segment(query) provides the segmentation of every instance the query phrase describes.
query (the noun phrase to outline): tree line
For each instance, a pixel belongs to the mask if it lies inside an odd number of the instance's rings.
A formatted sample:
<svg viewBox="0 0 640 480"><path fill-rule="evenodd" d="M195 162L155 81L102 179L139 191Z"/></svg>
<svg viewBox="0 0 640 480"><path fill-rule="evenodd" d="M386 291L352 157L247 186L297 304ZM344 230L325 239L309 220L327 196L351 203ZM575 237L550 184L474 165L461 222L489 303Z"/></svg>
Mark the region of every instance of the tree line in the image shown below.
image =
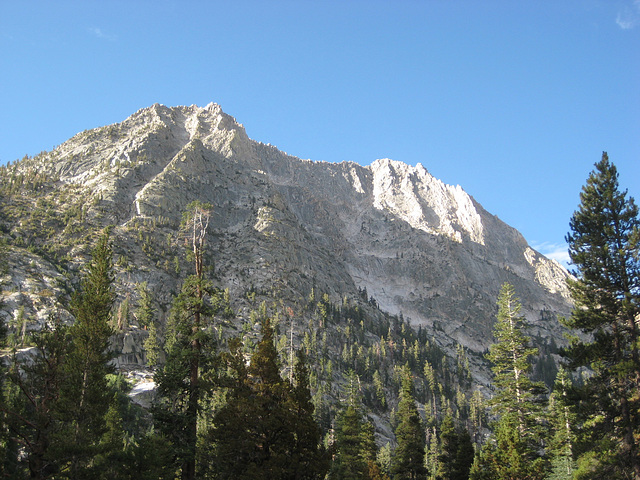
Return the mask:
<svg viewBox="0 0 640 480"><path fill-rule="evenodd" d="M327 425L318 414L327 393L310 364L323 356L313 332L304 338L299 349L283 353L272 318L260 314L260 338L250 349L242 336L221 343L213 326L233 317L228 296L208 279L204 251L211 206L195 202L184 215L181 228L194 274L185 278L173 304L161 346L146 290L141 288L140 320L150 328L146 347L156 368L157 399L147 412L128 401L125 382L112 368L109 341L114 332L110 322L115 303L112 247L108 229L99 239L68 309L76 319L71 327L52 317L44 329L32 334L32 353L3 365L2 372L0 451L2 475L7 478L125 478L424 479L640 479L639 439L640 368L638 334L640 315L640 222L635 201L619 188L617 171L605 152L581 191L581 203L571 219L567 239L575 272L568 284L575 304L571 317L562 321L575 335L561 353L563 358L552 389L532 377L533 358L540 352L533 346L515 289L507 283L500 290L494 343L486 356L494 374L487 418L478 416L484 412L466 413L478 417L472 424L437 397L445 392L434 378L445 366L421 356L426 340L419 335L415 350L405 343L397 375L398 399L391 412L394 441L381 446L376 441L375 428L368 413L359 380L367 375L378 389L377 407L388 408L380 373L371 362L372 355L357 346L358 323L365 323L357 309L350 312L341 359L349 369L337 411ZM320 328L336 313L329 302L312 298L310 304L319 309ZM423 402L417 403L415 365L424 365L424 377L433 384L421 393ZM376 354L384 359L393 354L393 342L379 344ZM458 356L458 379L466 378L464 350ZM322 368L329 382L333 372Z"/></svg>

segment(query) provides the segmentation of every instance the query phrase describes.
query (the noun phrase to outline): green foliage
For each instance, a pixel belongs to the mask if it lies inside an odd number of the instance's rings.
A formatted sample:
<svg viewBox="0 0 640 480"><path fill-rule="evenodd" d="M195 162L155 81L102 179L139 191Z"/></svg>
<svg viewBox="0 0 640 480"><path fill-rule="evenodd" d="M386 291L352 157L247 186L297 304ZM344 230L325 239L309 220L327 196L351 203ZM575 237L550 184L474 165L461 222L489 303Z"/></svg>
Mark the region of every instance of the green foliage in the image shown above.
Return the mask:
<svg viewBox="0 0 640 480"><path fill-rule="evenodd" d="M494 385L497 390L490 403L494 412L500 416L493 429L493 439L484 446L472 469L472 479L493 478L497 480L507 480L516 478L541 479L544 475L544 459L540 456L542 408L541 400L544 389L542 384L530 381L529 373L531 369L530 356L537 354L537 349L529 347L529 339L524 333L525 319L519 315L521 305L511 284L503 284L498 299L499 310L494 331L496 343L492 344L487 358L493 363Z"/></svg>
<svg viewBox="0 0 640 480"><path fill-rule="evenodd" d="M571 479L576 468L574 457L574 449L576 438L577 417L573 410L573 403L569 397L569 392L572 386L571 380L565 369L561 367L558 372L553 390L549 402L549 416L552 432L548 442L548 449L551 459L549 479L558 480L567 480Z"/></svg>
<svg viewBox="0 0 640 480"><path fill-rule="evenodd" d="M230 342L230 352L223 356L229 375L223 383L226 388L226 402L214 415L212 421L213 425L207 434L207 440L213 447L210 457L202 467L204 475L220 478L252 479L257 478L284 478L323 479L328 467L327 457L320 446L320 432L313 419L313 410L307 385L306 365L302 356L298 356L293 385L281 377L270 323L267 319L262 326L262 336L247 368L242 353L242 344L237 340Z"/></svg>
<svg viewBox="0 0 640 480"><path fill-rule="evenodd" d="M11 439L9 443L20 447L26 455L26 465L15 465L16 469L24 470L24 476L28 474L33 478L45 478L60 468L57 455L51 447L64 428L58 417L60 387L64 377L64 362L70 347L68 335L68 328L56 321L52 328L48 326L33 335L35 351L29 361L19 364L15 356L8 379L12 387L6 391L11 395L3 409L6 413L6 425Z"/></svg>
<svg viewBox="0 0 640 480"><path fill-rule="evenodd" d="M544 460L539 457L532 459L530 447L520 431L519 426L514 417L504 415L494 424L493 433L493 439L484 446L472 465L470 476L470 480L511 480L515 479L540 480L545 477L545 469Z"/></svg>
<svg viewBox="0 0 640 480"><path fill-rule="evenodd" d="M402 386L400 392L400 400L397 413L398 425L395 430L397 444L392 461L392 471L394 480L407 479L426 479L427 471L424 465L425 447L425 438L421 420L415 402L413 391L413 381L409 369L405 368L402 379Z"/></svg>
<svg viewBox="0 0 640 480"><path fill-rule="evenodd" d="M166 343L166 363L159 368L154 375L160 399L153 412L160 431L173 443L176 454L184 468L195 461L197 438L196 434L198 414L208 387L202 384L201 377L209 375L215 364L215 340L212 335L210 323L216 313L223 308L220 292L212 287L211 282L195 276L190 276L185 280L181 292L176 298L172 308Z"/></svg>
<svg viewBox="0 0 640 480"><path fill-rule="evenodd" d="M69 329L70 345L64 364L64 375L60 391L60 401L61 417L65 423L66 428L59 437L59 449L56 453L59 459L65 459L67 463L64 468L73 478L91 474L92 460L99 448L100 441L106 429L105 418L111 400L106 376L114 370L108 363L112 357L109 351L109 339L113 332L109 324L114 301L113 284L112 250L109 240L109 234L107 230L99 239L78 291L73 296L69 310L75 315L75 322Z"/></svg>
<svg viewBox="0 0 640 480"><path fill-rule="evenodd" d="M470 435L465 429L458 431L455 426L453 420L450 416L446 416L442 422L440 429L440 453L438 456L438 467L436 479L441 480L467 480L469 476L470 470L474 455L474 450Z"/></svg>
<svg viewBox="0 0 640 480"><path fill-rule="evenodd" d="M491 345L489 353L486 357L493 365L494 378L493 382L496 392L490 403L495 413L504 417L512 417L523 435L533 437L531 441L535 442L536 424L541 415L540 396L546 392L544 386L538 382L532 382L529 376L531 369L531 357L537 353L537 349L529 346L531 340L523 333L526 326L526 320L519 314L521 307L519 300L515 296L515 290L511 284L503 284L498 299L499 311L494 329L495 343Z"/></svg>
<svg viewBox="0 0 640 480"><path fill-rule="evenodd" d="M362 453L364 449L363 446L363 429L364 423L362 419L362 415L355 405L348 405L339 415L336 422L335 457L332 466L330 476L331 479L339 479L364 478L367 471L367 459Z"/></svg>
<svg viewBox="0 0 640 480"><path fill-rule="evenodd" d="M633 199L619 189L617 170L604 152L601 161L596 164L580 194L581 203L569 222L571 230L567 237L571 259L576 268L575 279L568 283L575 305L572 315L566 322L568 327L580 330L589 335L574 338L571 345L565 352L571 368L589 367L592 371L578 395L580 399L580 413L585 435L578 449L586 453L589 460L580 464L580 470L584 471L584 465L599 461L607 475L623 478L626 474L640 479L640 453L638 443L640 436L640 342L638 319L640 314L640 221L637 207ZM600 444L595 447L598 455L594 456L590 453L594 440Z"/></svg>
<svg viewBox="0 0 640 480"><path fill-rule="evenodd" d="M148 336L144 342L144 347L147 366L154 367L159 363L161 348L158 329L158 322L156 316L156 312L152 302L151 292L149 290L147 282L143 282L137 285L137 292L139 296L138 306L135 312L135 316L140 326L148 329Z"/></svg>

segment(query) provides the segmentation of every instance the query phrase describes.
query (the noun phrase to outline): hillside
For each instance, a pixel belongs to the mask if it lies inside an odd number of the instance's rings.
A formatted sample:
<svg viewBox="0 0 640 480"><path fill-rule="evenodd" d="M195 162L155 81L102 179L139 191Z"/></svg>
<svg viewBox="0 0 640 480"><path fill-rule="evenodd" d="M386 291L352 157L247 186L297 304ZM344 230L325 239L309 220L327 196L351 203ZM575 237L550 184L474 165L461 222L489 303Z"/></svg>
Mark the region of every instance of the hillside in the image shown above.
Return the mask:
<svg viewBox="0 0 640 480"><path fill-rule="evenodd" d="M431 395L426 380L417 381L421 403L436 411L447 406L468 415L473 391L489 386L489 370L483 354L491 343L498 291L505 281L513 284L542 354L536 366L540 378L552 381L554 348L564 341L557 317L571 312L564 268L529 247L521 234L488 212L459 186L445 185L420 164L414 167L385 158L364 166L348 162L336 164L303 160L249 139L242 125L214 104L202 108L153 106L138 111L123 122L80 133L52 150L2 168L0 175L0 223L8 260L2 282L1 310L15 343L55 315L72 322L66 306L93 243L104 226L112 225L119 310L115 314L120 330L116 343L124 350L118 361L123 368L144 366L143 340L148 333L137 325L138 286L147 281L160 326L164 326L172 300L190 268L178 230L182 213L193 199L214 205L207 240L207 266L216 286L228 289L235 319L218 323L220 339L240 334L251 339L260 315L276 318L280 351L286 368L288 341L306 348L314 362L316 407L328 402L325 423L330 422L330 411L349 370L354 370L364 383L363 391L371 411L387 419L397 394L398 379L393 377L394 368L408 362L417 375L425 376L425 362L438 370L443 399ZM374 372L382 376L389 401L376 400ZM388 420L379 420L379 434L390 436Z"/></svg>

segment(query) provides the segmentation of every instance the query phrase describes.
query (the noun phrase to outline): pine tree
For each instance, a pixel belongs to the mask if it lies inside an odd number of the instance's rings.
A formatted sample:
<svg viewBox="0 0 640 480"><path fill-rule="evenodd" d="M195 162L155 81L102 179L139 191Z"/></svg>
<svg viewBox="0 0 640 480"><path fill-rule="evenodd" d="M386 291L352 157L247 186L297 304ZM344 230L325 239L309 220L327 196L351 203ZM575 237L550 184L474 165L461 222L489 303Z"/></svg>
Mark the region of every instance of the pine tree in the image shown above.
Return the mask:
<svg viewBox="0 0 640 480"><path fill-rule="evenodd" d="M290 470L290 478L303 479L323 479L329 467L329 458L325 449L321 447L322 433L314 418L314 408L311 398L311 394L309 386L309 371L305 354L301 348L296 353L296 361L293 376L293 383L291 387L291 402L290 413L292 417L294 436L294 445L291 457Z"/></svg>
<svg viewBox="0 0 640 480"><path fill-rule="evenodd" d="M92 461L105 429L105 418L110 402L110 391L107 387L107 374L114 371L109 362L113 356L109 351L109 339L113 332L109 324L114 302L112 253L108 229L99 239L92 253L92 258L78 291L73 296L69 309L75 318L75 322L69 329L70 347L64 363L64 375L60 390L60 398L61 418L67 427L67 431L61 433L56 442L58 459L66 459L69 463L64 468L72 478L81 478L91 475Z"/></svg>
<svg viewBox="0 0 640 480"><path fill-rule="evenodd" d="M166 362L156 373L154 377L158 388L159 400L153 409L154 418L162 433L173 442L176 460L182 480L192 480L196 478L198 438L198 417L204 398L212 391L212 386L202 380L211 374L215 360L215 341L212 334L212 321L218 312L228 316L232 313L225 301L225 295L205 277L204 249L211 209L210 205L199 202L192 202L183 216L182 231L186 234L185 240L190 248L187 256L193 263L195 273L184 280L181 291L175 299L172 307L166 344Z"/></svg>
<svg viewBox="0 0 640 480"><path fill-rule="evenodd" d="M213 426L205 440L213 445L207 472L215 478L228 479L278 478L285 479L323 479L328 466L326 457L319 444L320 432L313 418L313 407L311 403L306 368L303 358L299 356L292 384L281 377L279 362L269 318L262 323L262 336L247 367L241 349L242 345L238 339L229 342L229 352L222 357L232 375L221 383L227 390L226 403L217 410L212 420Z"/></svg>
<svg viewBox="0 0 640 480"><path fill-rule="evenodd" d="M94 459L95 465L95 478L100 478L106 480L117 478L125 478L128 467L132 461L126 448L125 441L125 434L122 417L120 413L117 394L115 394L110 402L109 407L105 416L105 431L102 437L99 445L98 452Z"/></svg>
<svg viewBox="0 0 640 480"><path fill-rule="evenodd" d="M474 451L470 436L466 430L458 432L451 416L445 416L440 427L440 453L438 456L438 469L436 477L437 480L468 480L470 468L473 460Z"/></svg>
<svg viewBox="0 0 640 480"><path fill-rule="evenodd" d="M413 389L413 382L410 370L405 366L402 381L397 416L399 423L395 430L397 444L392 461L392 472L394 480L414 479L426 479L427 473L424 463L425 449L425 438L420 417L415 401Z"/></svg>
<svg viewBox="0 0 640 480"><path fill-rule="evenodd" d="M151 294L149 290L148 283L146 281L137 285L136 290L139 297L138 307L135 311L135 316L140 327L143 328L147 328L153 323L155 315L155 311L153 306Z"/></svg>
<svg viewBox="0 0 640 480"><path fill-rule="evenodd" d="M362 415L357 406L353 404L348 404L340 413L336 421L335 436L335 457L331 469L330 478L333 480L346 480L360 478L366 478L368 467L366 459L362 454L363 446L363 426Z"/></svg>
<svg viewBox="0 0 640 480"><path fill-rule="evenodd" d="M11 406L7 405L4 410L7 415L6 424L16 445L19 445L26 458L29 477L37 479L44 479L59 469L57 458L50 448L53 440L62 426L58 418L58 404L60 392L60 385L63 379L63 363L69 348L69 341L67 337L67 327L56 321L52 329L47 325L41 330L32 334L32 340L35 345L35 352L29 360L19 364L15 359L8 378L16 395L12 398Z"/></svg>
<svg viewBox="0 0 640 480"><path fill-rule="evenodd" d="M9 418L7 413L10 403L6 386L8 372L4 362L0 362L0 475L9 477L12 472L9 464L14 457L14 452L16 448L15 442L12 439L8 427ZM6 251L3 239L0 238L0 274L4 274L6 262ZM3 316L0 319L0 348L4 348L6 344L6 337L7 331ZM0 301L0 307L4 304Z"/></svg>
<svg viewBox="0 0 640 480"><path fill-rule="evenodd" d="M551 469L548 480L569 480L573 477L573 473L576 468L576 464L574 459L575 431L576 416L574 412L572 403L568 396L571 385L571 380L565 369L561 366L557 374L553 392L550 397L549 405L550 413L549 417L553 432L548 448L551 454Z"/></svg>
<svg viewBox="0 0 640 480"><path fill-rule="evenodd" d="M262 339L257 345L247 372L252 379L252 391L254 395L253 411L256 421L252 427L255 441L254 461L249 464L247 474L252 478L283 478L287 471L287 467L295 440L291 424L292 420L286 407L290 385L280 376L280 366L277 352L274 341L274 333L268 318L262 324ZM270 412L264 416L259 412Z"/></svg>
<svg viewBox="0 0 640 480"><path fill-rule="evenodd" d="M168 336L166 343L166 362L155 373L154 378L157 385L158 399L152 410L155 421L161 432L172 441L175 450L174 454L183 479L195 478L196 470L198 414L202 401L213 387L202 383L202 376L209 375L215 364L215 345L210 330L205 322L212 318L218 310L217 297L218 293L207 280L192 276L185 279L181 292L174 301L171 312ZM198 313L197 320L194 312Z"/></svg>
<svg viewBox="0 0 640 480"><path fill-rule="evenodd" d="M500 480L509 480L513 478L537 479L543 476L544 461L540 454L542 405L540 399L545 390L544 386L538 382L532 382L529 375L531 369L530 356L537 354L537 349L529 347L530 341L523 331L526 325L525 318L519 315L521 307L512 285L506 283L502 286L498 299L498 313L494 333L496 343L492 344L487 358L493 363L495 394L490 403L499 420L494 424L494 438L484 446L480 459L474 466L472 478L479 479L488 472L489 478Z"/></svg>
<svg viewBox="0 0 640 480"><path fill-rule="evenodd" d="M148 288L148 284L146 281L137 285L136 289L139 297L138 307L135 311L135 316L140 327L148 329L148 335L143 344L145 353L146 363L151 368L155 367L160 361L160 353L161 349L157 324L156 313L152 301L151 293Z"/></svg>
<svg viewBox="0 0 640 480"><path fill-rule="evenodd" d="M221 356L221 362L226 368L226 375L223 375L220 381L225 401L215 412L212 421L213 425L206 434L205 441L212 449L207 460L202 462L201 470L204 476L208 475L218 479L234 479L247 478L244 473L247 466L252 460L255 446L251 428L255 422L250 381L240 339L236 338L228 340L228 352L223 352Z"/></svg>
<svg viewBox="0 0 640 480"><path fill-rule="evenodd" d="M498 316L494 329L495 343L490 346L490 350L486 358L493 363L494 379L493 383L496 389L496 393L490 403L495 413L500 415L513 417L521 434L525 434L535 422L537 415L541 410L535 401L536 397L545 391L541 383L532 382L529 376L531 368L530 358L538 353L538 349L530 347L530 341L523 331L526 326L526 320L520 314L521 304L515 296L515 291L512 285L506 283L502 286L498 299Z"/></svg>
<svg viewBox="0 0 640 480"><path fill-rule="evenodd" d="M640 346L640 221L637 207L633 199L619 189L617 170L604 151L601 161L596 164L580 194L581 203L570 220L570 232L566 237L576 279L568 282L574 304L574 310L566 323L568 327L580 330L588 335L587 339L576 337L566 352L571 368L589 367L593 373L586 381L580 408L591 418L584 424L589 439L614 440L613 452L608 452L612 442L600 447L602 470L599 474L609 476L617 475L640 479L640 455L638 441L640 434L640 362L638 350Z"/></svg>

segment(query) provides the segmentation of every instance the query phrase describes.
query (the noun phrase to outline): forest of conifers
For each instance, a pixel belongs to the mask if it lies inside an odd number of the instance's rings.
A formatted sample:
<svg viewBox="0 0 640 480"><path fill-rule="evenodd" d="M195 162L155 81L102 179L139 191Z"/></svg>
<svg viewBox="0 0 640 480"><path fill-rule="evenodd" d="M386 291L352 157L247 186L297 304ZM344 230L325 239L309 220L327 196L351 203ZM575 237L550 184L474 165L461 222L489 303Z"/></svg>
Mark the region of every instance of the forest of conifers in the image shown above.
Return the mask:
<svg viewBox="0 0 640 480"><path fill-rule="evenodd" d="M573 335L558 366L534 361L547 346L529 337L515 287L504 284L496 301L498 308L493 344L485 356L493 371L491 398L471 389L471 377L464 347L451 362L423 329L416 330L402 319L380 313L374 318L347 300L337 306L315 291L297 306L311 321L297 349L290 340L297 311L281 303L258 304L239 335L223 335L223 326L234 317L228 292L215 287L208 277L205 239L211 205L194 202L185 213L182 228L189 238L187 253L192 270L175 297L166 327L159 325L145 283L139 284L137 320L149 333L145 347L156 385L156 399L148 410L129 401L127 380L113 368L110 340L116 329L112 239L108 228L100 235L68 307L76 321L71 325L51 317L47 327L20 339L20 331L2 326L4 353L0 381L0 471L3 478L138 479L502 479L640 479L640 351L640 220L634 200L619 188L617 170L604 153L582 190L567 236L575 277L568 282L574 304L573 314L562 321ZM391 439L376 433L376 418L385 413L391 417ZM337 343L340 335L341 355L331 360L327 348ZM31 345L28 355L10 354L23 344ZM346 380L336 386L334 369L343 372Z"/></svg>

